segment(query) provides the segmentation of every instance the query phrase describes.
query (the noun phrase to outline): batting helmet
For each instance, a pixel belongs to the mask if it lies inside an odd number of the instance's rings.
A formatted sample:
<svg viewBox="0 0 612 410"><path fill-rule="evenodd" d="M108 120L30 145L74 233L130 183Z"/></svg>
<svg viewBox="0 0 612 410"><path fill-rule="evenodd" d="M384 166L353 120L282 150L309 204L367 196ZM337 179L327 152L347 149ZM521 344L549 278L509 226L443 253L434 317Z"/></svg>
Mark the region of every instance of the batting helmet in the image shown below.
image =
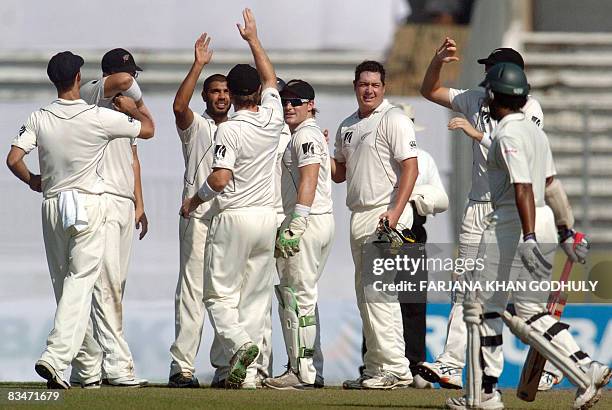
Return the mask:
<svg viewBox="0 0 612 410"><path fill-rule="evenodd" d="M524 96L528 95L530 88L525 73L518 65L511 63L498 63L489 69L484 80L479 85L497 93L512 96Z"/></svg>

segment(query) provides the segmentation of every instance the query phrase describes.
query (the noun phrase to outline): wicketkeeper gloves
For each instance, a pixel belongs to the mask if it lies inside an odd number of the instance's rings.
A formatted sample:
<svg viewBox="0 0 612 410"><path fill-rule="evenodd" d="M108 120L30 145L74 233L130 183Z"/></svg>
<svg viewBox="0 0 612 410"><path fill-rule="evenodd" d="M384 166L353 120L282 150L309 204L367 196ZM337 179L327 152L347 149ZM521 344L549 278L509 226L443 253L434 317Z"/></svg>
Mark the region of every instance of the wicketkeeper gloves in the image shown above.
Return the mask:
<svg viewBox="0 0 612 410"><path fill-rule="evenodd" d="M536 279L543 280L547 280L551 274L552 266L544 257L540 250L534 233L529 233L523 236L524 242L518 245L518 252L524 265L528 271L534 275Z"/></svg>
<svg viewBox="0 0 612 410"><path fill-rule="evenodd" d="M291 216L288 220L288 224L283 223L277 234L275 256L280 256L284 258L288 258L298 253L300 240L306 230L308 223L308 216L311 208L297 203L295 209Z"/></svg>
<svg viewBox="0 0 612 410"><path fill-rule="evenodd" d="M587 237L582 234L577 233L575 230L565 228L558 231L560 246L567 256L572 262L578 262L584 264L590 247L590 244Z"/></svg>

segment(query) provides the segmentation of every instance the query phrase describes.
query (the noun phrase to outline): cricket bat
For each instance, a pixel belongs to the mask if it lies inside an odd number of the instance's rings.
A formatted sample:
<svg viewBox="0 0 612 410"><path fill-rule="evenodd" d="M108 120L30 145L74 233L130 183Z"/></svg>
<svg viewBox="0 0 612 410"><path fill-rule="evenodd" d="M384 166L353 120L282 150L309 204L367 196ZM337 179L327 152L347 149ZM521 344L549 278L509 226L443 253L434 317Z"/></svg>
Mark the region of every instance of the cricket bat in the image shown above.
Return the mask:
<svg viewBox="0 0 612 410"><path fill-rule="evenodd" d="M538 390L539 382L547 360L532 347L530 347L521 375L519 384L517 388L517 397L525 401L530 402L534 401ZM562 314L566 304L568 296L565 292L559 291L554 291L549 297L547 305L547 310L555 319L559 320ZM570 274L574 263L568 258L565 263L560 279L560 283L566 283L569 279ZM577 232L574 241L574 246L582 241L584 237L583 233Z"/></svg>

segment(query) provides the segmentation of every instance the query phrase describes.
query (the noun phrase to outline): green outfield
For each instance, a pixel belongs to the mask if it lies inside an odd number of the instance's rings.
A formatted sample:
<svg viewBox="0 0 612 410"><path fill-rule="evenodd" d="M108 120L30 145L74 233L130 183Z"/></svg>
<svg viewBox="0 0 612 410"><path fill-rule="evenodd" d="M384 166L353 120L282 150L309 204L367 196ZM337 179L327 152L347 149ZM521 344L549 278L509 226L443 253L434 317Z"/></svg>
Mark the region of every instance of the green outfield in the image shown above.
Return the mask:
<svg viewBox="0 0 612 410"><path fill-rule="evenodd" d="M232 409L309 408L370 408L443 409L446 397L458 396L461 392L445 390L420 390L410 389L390 391L345 391L338 388L329 388L312 391L294 392L278 391L267 389L255 391L236 391L205 388L195 389L171 389L160 386L147 387L142 389L104 388L93 390L73 389L64 392L61 403L47 404L9 403L6 398L9 391L44 390L44 385L37 383L0 383L1 400L0 408L38 408L50 406L56 408L103 409L192 409L199 408ZM556 409L571 408L575 391L559 390L540 394L534 403L526 403L515 398L513 390L505 390L503 397L507 409ZM608 390L595 408L608 409L612 408L612 394Z"/></svg>

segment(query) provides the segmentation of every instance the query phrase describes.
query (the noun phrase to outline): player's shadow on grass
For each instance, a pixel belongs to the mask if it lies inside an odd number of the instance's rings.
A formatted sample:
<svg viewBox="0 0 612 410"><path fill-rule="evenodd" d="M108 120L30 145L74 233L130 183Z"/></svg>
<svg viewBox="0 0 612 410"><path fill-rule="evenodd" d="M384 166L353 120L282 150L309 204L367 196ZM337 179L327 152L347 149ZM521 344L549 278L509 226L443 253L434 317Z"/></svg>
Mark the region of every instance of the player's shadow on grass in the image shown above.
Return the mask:
<svg viewBox="0 0 612 410"><path fill-rule="evenodd" d="M320 406L324 407L330 406L330 408L335 407L354 407L377 408L390 408L413 409L447 409L446 405L420 405L398 404L351 404L325 403L321 403ZM318 403L316 407L320 405Z"/></svg>

